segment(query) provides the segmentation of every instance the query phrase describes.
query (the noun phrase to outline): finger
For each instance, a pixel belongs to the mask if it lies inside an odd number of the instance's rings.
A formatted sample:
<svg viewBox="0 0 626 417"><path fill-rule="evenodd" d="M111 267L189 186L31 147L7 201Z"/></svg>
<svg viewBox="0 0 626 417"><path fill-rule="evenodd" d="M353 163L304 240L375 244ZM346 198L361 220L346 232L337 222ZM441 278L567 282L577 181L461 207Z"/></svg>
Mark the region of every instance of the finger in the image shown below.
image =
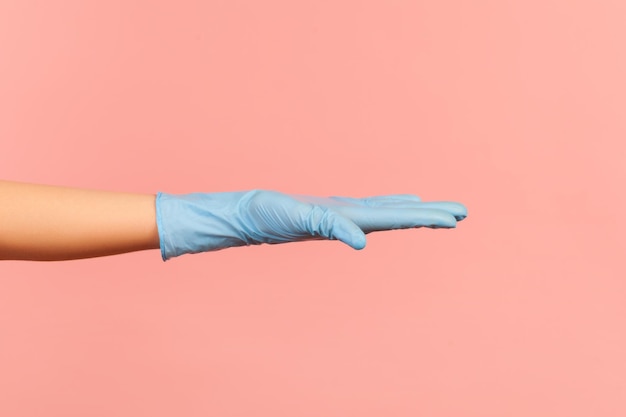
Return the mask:
<svg viewBox="0 0 626 417"><path fill-rule="evenodd" d="M444 210L428 208L391 208L381 207L377 208L355 207L342 207L332 208L349 219L362 229L361 230L365 233L376 231L402 229L419 227L440 228L452 228L456 227L456 220L454 216L448 212Z"/></svg>
<svg viewBox="0 0 626 417"><path fill-rule="evenodd" d="M336 201L341 201L354 204L371 207L375 207L405 203L415 203L421 201L420 197L412 194L396 194L392 195L374 196L360 198L336 196L329 197Z"/></svg>
<svg viewBox="0 0 626 417"><path fill-rule="evenodd" d="M338 213L334 211L315 207L311 212L309 216L309 226L308 228L312 235L318 235L327 239L338 240L350 246L355 249L359 250L364 248L366 244L366 238L364 233L361 228L348 218L342 216Z"/></svg>
<svg viewBox="0 0 626 417"><path fill-rule="evenodd" d="M462 220L467 217L467 209L463 204L456 202L423 202L418 200L404 199L389 198L385 196L379 197L370 197L362 199L343 197L330 197L334 200L336 199L367 207L408 208L414 209L418 208L427 209L425 208L444 210L453 215L457 221Z"/></svg>
<svg viewBox="0 0 626 417"><path fill-rule="evenodd" d="M466 218L468 214L467 208L463 204L456 202L423 202L419 204L419 208L426 208L431 209L444 210L453 215L458 222Z"/></svg>
<svg viewBox="0 0 626 417"><path fill-rule="evenodd" d="M411 205L412 204L418 203L422 200L418 196L410 194L403 194L358 198L337 196L329 197L323 197L295 194L290 194L290 197L302 203L317 205L325 207L345 206L358 205L356 206L374 207L385 206L389 205L396 206L403 204Z"/></svg>

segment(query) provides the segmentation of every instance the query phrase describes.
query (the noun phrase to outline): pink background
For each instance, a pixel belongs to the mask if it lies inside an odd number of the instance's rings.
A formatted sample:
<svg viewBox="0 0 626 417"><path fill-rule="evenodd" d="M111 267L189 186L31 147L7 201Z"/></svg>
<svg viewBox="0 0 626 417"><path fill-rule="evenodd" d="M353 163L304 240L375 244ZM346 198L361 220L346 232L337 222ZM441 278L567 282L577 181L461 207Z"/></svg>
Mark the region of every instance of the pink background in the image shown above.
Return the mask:
<svg viewBox="0 0 626 417"><path fill-rule="evenodd" d="M624 265L626 90L626 4L622 0L396 1L45 1L3 0L0 9L0 179L143 193L271 189L302 194L359 196L412 192L427 200L457 200L467 205L470 215L456 230L405 230L368 235L368 247L359 253L336 241L229 249L162 262L157 250L97 259L54 263L0 262L0 416L621 416L626 415L626 271Z"/></svg>

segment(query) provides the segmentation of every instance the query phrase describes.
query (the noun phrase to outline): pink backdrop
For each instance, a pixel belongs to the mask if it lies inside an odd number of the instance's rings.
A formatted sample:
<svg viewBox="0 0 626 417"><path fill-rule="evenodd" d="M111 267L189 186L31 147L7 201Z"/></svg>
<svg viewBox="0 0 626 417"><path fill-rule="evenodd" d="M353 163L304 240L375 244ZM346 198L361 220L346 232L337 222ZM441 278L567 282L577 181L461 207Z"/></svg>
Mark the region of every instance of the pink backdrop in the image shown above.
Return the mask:
<svg viewBox="0 0 626 417"><path fill-rule="evenodd" d="M360 196L412 192L427 200L457 200L466 204L471 215L454 230L405 230L369 235L368 247L359 253L335 241L232 249L162 262L158 251L60 263L0 262L0 416L48 416L617 416L626 415L626 278L623 212L625 208L626 6L622 0L396 1L81 1L0 1L0 179L145 193L240 190L262 188L303 194Z"/></svg>

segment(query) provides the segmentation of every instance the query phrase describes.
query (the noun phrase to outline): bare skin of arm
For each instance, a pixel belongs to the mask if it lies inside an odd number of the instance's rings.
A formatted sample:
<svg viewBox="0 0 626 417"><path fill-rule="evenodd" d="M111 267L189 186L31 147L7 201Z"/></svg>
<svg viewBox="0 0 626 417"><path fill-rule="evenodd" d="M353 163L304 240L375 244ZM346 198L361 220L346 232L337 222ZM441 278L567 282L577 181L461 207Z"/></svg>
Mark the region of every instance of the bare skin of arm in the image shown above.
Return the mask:
<svg viewBox="0 0 626 417"><path fill-rule="evenodd" d="M21 260L52 261L89 258L159 248L159 239L156 221L155 195L103 191L5 181L0 181L0 260Z"/></svg>

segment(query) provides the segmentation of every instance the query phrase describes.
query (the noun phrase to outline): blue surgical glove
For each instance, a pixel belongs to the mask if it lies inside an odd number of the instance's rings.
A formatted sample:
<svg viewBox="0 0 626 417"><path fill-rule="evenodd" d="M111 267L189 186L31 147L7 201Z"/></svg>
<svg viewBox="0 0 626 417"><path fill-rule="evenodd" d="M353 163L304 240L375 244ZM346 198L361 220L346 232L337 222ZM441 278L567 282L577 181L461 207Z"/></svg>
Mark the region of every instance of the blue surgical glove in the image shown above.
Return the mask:
<svg viewBox="0 0 626 417"><path fill-rule="evenodd" d="M406 194L361 198L339 197L318 197L286 194L268 190L254 190L241 192L197 193L178 195L156 193L156 216L162 257L164 261L183 254L213 251L231 247L265 243L272 244L323 239L338 240L356 249L363 249L366 244L365 234L377 231L420 227L443 228L454 228L458 220L465 218L468 212L462 204L451 202L422 202L417 196Z"/></svg>

